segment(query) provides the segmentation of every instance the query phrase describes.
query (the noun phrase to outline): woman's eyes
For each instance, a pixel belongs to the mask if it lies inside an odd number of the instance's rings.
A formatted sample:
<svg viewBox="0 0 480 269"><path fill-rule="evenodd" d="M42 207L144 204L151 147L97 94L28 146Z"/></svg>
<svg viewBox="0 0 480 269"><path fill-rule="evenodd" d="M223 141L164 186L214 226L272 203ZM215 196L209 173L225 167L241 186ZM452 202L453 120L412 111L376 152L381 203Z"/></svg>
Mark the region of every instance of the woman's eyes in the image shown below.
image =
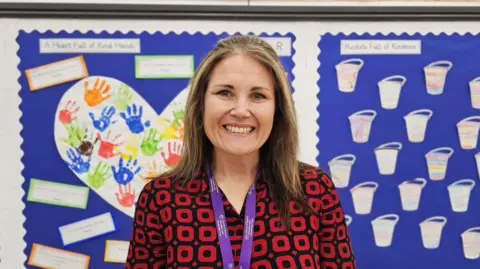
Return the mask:
<svg viewBox="0 0 480 269"><path fill-rule="evenodd" d="M221 90L217 92L217 95L220 95L228 97L233 95L233 93L231 91L227 90ZM256 92L257 93L253 93L252 96L255 99L262 99L266 98L265 95L264 95L260 93Z"/></svg>

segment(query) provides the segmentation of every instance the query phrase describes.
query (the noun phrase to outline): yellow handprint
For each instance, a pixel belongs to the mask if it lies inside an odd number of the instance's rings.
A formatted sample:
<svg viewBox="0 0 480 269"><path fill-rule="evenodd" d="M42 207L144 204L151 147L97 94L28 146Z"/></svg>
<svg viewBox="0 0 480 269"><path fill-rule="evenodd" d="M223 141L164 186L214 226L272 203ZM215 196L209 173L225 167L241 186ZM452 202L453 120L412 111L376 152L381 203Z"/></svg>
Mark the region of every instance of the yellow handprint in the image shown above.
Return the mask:
<svg viewBox="0 0 480 269"><path fill-rule="evenodd" d="M125 146L125 151L122 152L118 147L115 147L115 151L125 160L132 160L136 158L138 154L139 150L139 146L141 141L141 136L138 134L132 134L127 140Z"/></svg>
<svg viewBox="0 0 480 269"><path fill-rule="evenodd" d="M162 168L156 160L152 160L142 167L142 171L144 171L144 173L140 174L141 179L146 183L147 183L159 176L163 171L161 171L166 169Z"/></svg>

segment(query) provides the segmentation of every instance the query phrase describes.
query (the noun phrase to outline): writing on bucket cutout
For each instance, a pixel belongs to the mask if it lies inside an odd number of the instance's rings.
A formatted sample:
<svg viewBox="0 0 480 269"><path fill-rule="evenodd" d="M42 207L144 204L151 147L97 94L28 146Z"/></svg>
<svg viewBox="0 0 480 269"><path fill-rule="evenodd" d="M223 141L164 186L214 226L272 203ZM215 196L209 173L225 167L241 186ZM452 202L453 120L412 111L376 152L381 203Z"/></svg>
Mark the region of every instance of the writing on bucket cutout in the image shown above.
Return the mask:
<svg viewBox="0 0 480 269"><path fill-rule="evenodd" d="M363 215L370 214L371 211L375 193L379 185L373 181L367 181L369 182L364 182L357 185L350 190L354 207L356 214Z"/></svg>
<svg viewBox="0 0 480 269"><path fill-rule="evenodd" d="M395 76L390 76L383 79L377 83L379 89L379 93L380 97L381 107L385 109L396 109L398 105L402 87L407 81L406 77L399 75L393 75Z"/></svg>
<svg viewBox="0 0 480 269"><path fill-rule="evenodd" d="M410 142L415 143L423 142L424 141L427 128L429 120L433 114L432 110L428 109L420 109L413 111L408 114L404 116L405 124L406 124L407 136Z"/></svg>
<svg viewBox="0 0 480 269"><path fill-rule="evenodd" d="M427 93L431 95L439 95L443 93L447 75L449 71L453 66L452 62L448 61L436 61L424 67L425 78Z"/></svg>
<svg viewBox="0 0 480 269"><path fill-rule="evenodd" d="M378 169L381 175L392 175L395 173L398 156L399 152L403 145L399 142L390 142L381 145L374 149L376 157Z"/></svg>
<svg viewBox="0 0 480 269"><path fill-rule="evenodd" d="M399 190L400 194L402 209L405 211L415 211L418 209L421 197L422 191L425 186L427 182L425 178L416 178L411 180L407 180L398 185Z"/></svg>
<svg viewBox="0 0 480 269"><path fill-rule="evenodd" d="M362 110L352 114L348 117L350 124L351 133L353 141L357 143L364 143L368 142L371 131L372 124L377 114L375 110L365 109L367 110Z"/></svg>
<svg viewBox="0 0 480 269"><path fill-rule="evenodd" d="M337 74L338 87L341 92L354 92L357 82L359 72L363 66L364 62L360 59L349 59L343 61L339 63L335 66Z"/></svg>
<svg viewBox="0 0 480 269"><path fill-rule="evenodd" d="M429 172L429 178L434 181L442 180L445 178L447 170L449 160L454 151L451 147L440 147L430 150L425 156L427 164L428 174Z"/></svg>
<svg viewBox="0 0 480 269"><path fill-rule="evenodd" d="M371 221L375 243L379 247L390 247L392 243L393 238L395 229L400 217L396 214L387 214L378 217Z"/></svg>
<svg viewBox="0 0 480 269"><path fill-rule="evenodd" d="M329 161L328 163L332 180L337 188L343 188L348 186L350 180L352 167L356 160L355 156L351 154L345 154L336 157Z"/></svg>

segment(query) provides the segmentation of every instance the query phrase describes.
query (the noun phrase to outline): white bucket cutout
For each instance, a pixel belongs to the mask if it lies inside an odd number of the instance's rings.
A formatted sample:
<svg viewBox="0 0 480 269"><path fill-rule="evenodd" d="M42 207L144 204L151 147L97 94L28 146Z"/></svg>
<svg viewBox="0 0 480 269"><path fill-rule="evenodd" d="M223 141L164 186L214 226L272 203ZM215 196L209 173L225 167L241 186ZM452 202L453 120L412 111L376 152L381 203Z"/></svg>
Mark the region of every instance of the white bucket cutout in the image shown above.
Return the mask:
<svg viewBox="0 0 480 269"><path fill-rule="evenodd" d="M348 117L350 123L352 138L354 142L359 143L364 143L368 142L371 131L372 124L377 114L377 112L373 110L368 109L366 110L362 110L357 112L353 114Z"/></svg>
<svg viewBox="0 0 480 269"><path fill-rule="evenodd" d="M466 212L468 209L470 199L470 195L472 190L475 185L475 181L471 179L464 179L456 181L447 187L449 195L452 210L455 212Z"/></svg>
<svg viewBox="0 0 480 269"><path fill-rule="evenodd" d="M375 243L378 247L387 247L391 246L395 228L399 220L399 216L395 214L386 214L375 219L371 221L372 226L374 235Z"/></svg>
<svg viewBox="0 0 480 269"><path fill-rule="evenodd" d="M352 167L355 162L356 158L353 154L345 154L336 157L329 161L328 163L332 180L337 188L344 188L348 186L350 181L351 171Z"/></svg>
<svg viewBox="0 0 480 269"><path fill-rule="evenodd" d="M419 143L424 141L427 128L429 120L433 115L433 111L428 109L420 109L411 112L404 116L405 124L406 124L407 136L410 142Z"/></svg>
<svg viewBox="0 0 480 269"><path fill-rule="evenodd" d="M476 154L475 155L475 160L477 169L477 173L479 180L480 178L480 152Z"/></svg>
<svg viewBox="0 0 480 269"><path fill-rule="evenodd" d="M452 67L453 66L452 62L448 61L438 61L430 64L424 67L425 78L427 93L431 95L439 95L443 93L447 74Z"/></svg>
<svg viewBox="0 0 480 269"><path fill-rule="evenodd" d="M378 169L381 175L391 175L395 173L398 156L398 154L402 147L402 144L399 142L392 142L386 143L381 145L374 150L376 157Z"/></svg>
<svg viewBox="0 0 480 269"><path fill-rule="evenodd" d="M377 83L379 90L380 97L381 107L385 109L393 109L397 108L401 92L403 86L407 80L404 76L398 75L393 75L395 76L390 76L383 79Z"/></svg>
<svg viewBox="0 0 480 269"><path fill-rule="evenodd" d="M472 149L476 148L477 144L480 125L480 116L472 116L463 119L457 123L457 127L460 143L461 149Z"/></svg>
<svg viewBox="0 0 480 269"><path fill-rule="evenodd" d="M407 180L398 185L401 200L401 204L404 211L415 211L418 209L421 197L422 191L426 184L427 180L423 178L416 178L411 180Z"/></svg>
<svg viewBox="0 0 480 269"><path fill-rule="evenodd" d="M430 151L425 155L426 159L429 176L430 180L437 181L444 179L447 171L449 159L454 152L453 148L447 147L440 147Z"/></svg>
<svg viewBox="0 0 480 269"><path fill-rule="evenodd" d="M424 248L429 249L435 249L439 247L441 240L442 233L443 229L447 222L446 218L442 216L435 216L425 220L419 224L421 232L422 241Z"/></svg>
<svg viewBox="0 0 480 269"><path fill-rule="evenodd" d="M356 59L351 59L345 60L341 62L336 65L337 77L339 90L342 92L353 92L355 89L359 72L361 68L362 68L364 64L363 60L354 58Z"/></svg>
<svg viewBox="0 0 480 269"><path fill-rule="evenodd" d="M465 231L461 234L462 243L464 255L466 259L476 259L480 258L480 226L476 227L473 227Z"/></svg>
<svg viewBox="0 0 480 269"><path fill-rule="evenodd" d="M352 223L353 219L350 215L346 214L345 217L345 219L347 227Z"/></svg>
<svg viewBox="0 0 480 269"><path fill-rule="evenodd" d="M370 213L371 211L375 193L379 185L373 181L364 182L359 184L352 188L350 190L352 197L355 213L361 215L365 215Z"/></svg>
<svg viewBox="0 0 480 269"><path fill-rule="evenodd" d="M480 77L478 77L469 82L470 94L472 107L476 109L480 109Z"/></svg>

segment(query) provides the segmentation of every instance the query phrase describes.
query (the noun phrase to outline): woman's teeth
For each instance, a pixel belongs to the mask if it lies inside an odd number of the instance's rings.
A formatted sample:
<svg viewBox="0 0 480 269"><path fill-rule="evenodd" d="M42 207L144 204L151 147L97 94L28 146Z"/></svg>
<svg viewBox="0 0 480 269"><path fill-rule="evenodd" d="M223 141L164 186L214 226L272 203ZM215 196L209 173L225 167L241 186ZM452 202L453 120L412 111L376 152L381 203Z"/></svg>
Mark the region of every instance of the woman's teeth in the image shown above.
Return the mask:
<svg viewBox="0 0 480 269"><path fill-rule="evenodd" d="M237 127L225 125L224 128L229 131L235 133L242 133L244 134L249 133L254 129L250 127Z"/></svg>

